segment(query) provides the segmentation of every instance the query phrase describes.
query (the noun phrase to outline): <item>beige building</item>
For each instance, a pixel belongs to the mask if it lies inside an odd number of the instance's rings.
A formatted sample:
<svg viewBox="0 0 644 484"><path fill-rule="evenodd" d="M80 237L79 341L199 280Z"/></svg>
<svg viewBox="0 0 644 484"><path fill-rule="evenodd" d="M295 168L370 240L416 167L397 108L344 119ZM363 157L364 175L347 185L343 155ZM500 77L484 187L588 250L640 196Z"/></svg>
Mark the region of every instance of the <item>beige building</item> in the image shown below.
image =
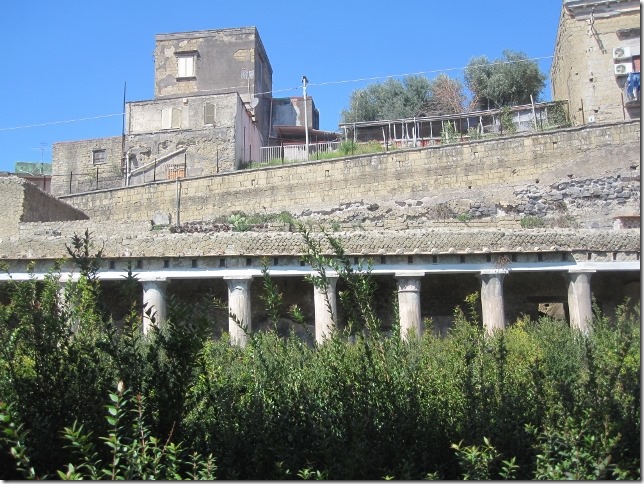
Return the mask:
<svg viewBox="0 0 644 484"><path fill-rule="evenodd" d="M121 136L59 143L54 143L52 194L59 195L142 184L181 177L193 177L235 170L249 161L258 159L260 147L268 143L272 94L272 69L256 27L248 27L192 32L161 34L156 36L155 63L155 99L125 103L124 131Z"/></svg>
<svg viewBox="0 0 644 484"><path fill-rule="evenodd" d="M119 136L53 144L52 193L57 196L150 183L180 178L204 176L238 170L250 162L262 160L261 148L288 142L294 137L304 143L304 103L302 97L272 98L272 68L257 29L253 27L157 34L155 54L154 100L126 102L123 133ZM312 139L324 140L333 133L317 133L320 116L311 97L307 98L308 126Z"/></svg>
<svg viewBox="0 0 644 484"><path fill-rule="evenodd" d="M571 121L576 125L589 123L627 120L640 118L639 80L640 62L640 2L632 0L564 0L559 24L551 73L553 100L569 100Z"/></svg>

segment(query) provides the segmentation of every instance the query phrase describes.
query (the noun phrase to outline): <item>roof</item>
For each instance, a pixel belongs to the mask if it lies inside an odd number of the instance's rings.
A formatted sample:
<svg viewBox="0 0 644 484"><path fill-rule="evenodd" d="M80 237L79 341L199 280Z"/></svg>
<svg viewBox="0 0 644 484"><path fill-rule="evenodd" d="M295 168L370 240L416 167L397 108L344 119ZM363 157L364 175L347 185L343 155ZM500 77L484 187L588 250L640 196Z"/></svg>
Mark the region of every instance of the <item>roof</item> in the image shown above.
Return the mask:
<svg viewBox="0 0 644 484"><path fill-rule="evenodd" d="M279 138L290 139L305 139L305 130L304 126L281 125L277 125L273 127ZM331 141L338 138L339 134L335 132L326 131L314 129L309 129L309 137L315 139L316 137L318 141Z"/></svg>

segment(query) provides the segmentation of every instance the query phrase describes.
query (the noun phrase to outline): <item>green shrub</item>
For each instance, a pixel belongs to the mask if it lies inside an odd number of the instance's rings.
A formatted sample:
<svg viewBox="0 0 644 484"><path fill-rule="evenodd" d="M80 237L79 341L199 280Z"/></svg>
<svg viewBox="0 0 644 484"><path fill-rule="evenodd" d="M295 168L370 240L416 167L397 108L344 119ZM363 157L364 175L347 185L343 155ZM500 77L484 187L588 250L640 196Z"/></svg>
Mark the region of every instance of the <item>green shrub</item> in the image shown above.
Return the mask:
<svg viewBox="0 0 644 484"><path fill-rule="evenodd" d="M144 335L140 334L142 311L135 277L126 278L124 297L131 309L118 329L100 307L90 239L78 238L71 251L86 274L78 284L68 285L64 302L59 296L57 275L53 273L44 281L13 282L8 287L9 304L0 304L0 394L6 404L0 417L7 439L0 441L0 451L17 455L21 474L3 465L0 477L94 477L98 476L164 478L209 476L213 460L189 455L213 456L219 479L273 479L322 477L327 479L514 478L640 478L640 316L630 303L622 306L611 320L596 312L591 332L585 336L559 320L522 318L500 333L487 335L482 326L478 292L468 297L463 309L455 309L454 324L444 337L429 332L404 340L395 332L387 334L375 308L376 288L366 262L356 268L338 238L322 231L322 240L301 226L307 261L318 274L309 281L319 287L327 284L330 269L338 274L339 311L343 322L325 343L312 345L293 335L281 338L275 330L251 333L246 347L231 346L227 335L217 341L210 339L212 328L206 317L213 301L190 307L170 299L167 324ZM302 322L300 309L286 307L265 270L263 302L272 322L285 316ZM104 397L122 379L130 391L113 393L106 421ZM103 445L92 436L102 436L114 446Z"/></svg>
<svg viewBox="0 0 644 484"><path fill-rule="evenodd" d="M57 477L64 480L92 479L127 480L141 480L214 479L215 466L212 456L205 458L194 452L188 456L179 445L172 443L169 436L166 441L153 437L145 420L146 409L145 400L141 395L131 398L121 382L116 393L110 393L110 404L106 406L107 412L106 418L109 428L107 435L99 439L107 446L107 458L103 461L99 456L93 435L76 422L70 427L62 429L62 435L75 458L75 463L68 463L63 470L57 470ZM16 425L10 407L5 404L0 404L0 427L4 441L10 445L11 453L15 459L17 468L27 479L47 479L47 474L39 475L38 471L33 467L28 448L25 444L26 436L23 425Z"/></svg>
<svg viewBox="0 0 644 484"><path fill-rule="evenodd" d="M521 219L520 223L521 227L529 229L534 228L541 228L545 226L545 223L542 217L536 216L526 216Z"/></svg>

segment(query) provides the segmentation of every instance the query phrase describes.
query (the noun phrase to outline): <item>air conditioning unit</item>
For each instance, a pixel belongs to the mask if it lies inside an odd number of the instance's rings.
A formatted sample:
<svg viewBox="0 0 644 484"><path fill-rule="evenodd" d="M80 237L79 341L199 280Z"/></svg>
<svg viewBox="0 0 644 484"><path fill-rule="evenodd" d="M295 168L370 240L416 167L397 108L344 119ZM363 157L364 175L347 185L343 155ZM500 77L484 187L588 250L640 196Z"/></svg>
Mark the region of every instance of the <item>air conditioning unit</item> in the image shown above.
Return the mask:
<svg viewBox="0 0 644 484"><path fill-rule="evenodd" d="M614 60L631 58L632 56L630 47L618 47L613 49L613 58Z"/></svg>
<svg viewBox="0 0 644 484"><path fill-rule="evenodd" d="M616 63L618 64L614 64L614 73L616 76L625 75L629 74L629 73L633 72L633 68L632 63Z"/></svg>

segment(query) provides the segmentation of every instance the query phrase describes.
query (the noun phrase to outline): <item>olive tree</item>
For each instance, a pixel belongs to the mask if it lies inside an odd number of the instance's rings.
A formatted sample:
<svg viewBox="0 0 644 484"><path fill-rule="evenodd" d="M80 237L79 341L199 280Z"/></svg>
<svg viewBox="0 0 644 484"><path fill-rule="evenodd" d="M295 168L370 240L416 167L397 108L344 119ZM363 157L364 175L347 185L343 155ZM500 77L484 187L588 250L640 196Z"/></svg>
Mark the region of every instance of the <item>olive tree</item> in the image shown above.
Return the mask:
<svg viewBox="0 0 644 484"><path fill-rule="evenodd" d="M414 116L448 114L462 112L465 99L462 83L442 73L432 81L421 75L413 75L405 77L402 81L395 79L390 79L383 83L369 85L365 88L356 90L351 94L348 108L342 112L342 121L346 123L364 121L407 118Z"/></svg>
<svg viewBox="0 0 644 484"><path fill-rule="evenodd" d="M464 78L467 86L474 96L474 104L481 109L489 109L531 103L531 94L536 102L545 85L546 75L541 72L536 62L528 59L526 53L504 50L502 59L491 61L485 56L472 58L465 70Z"/></svg>

